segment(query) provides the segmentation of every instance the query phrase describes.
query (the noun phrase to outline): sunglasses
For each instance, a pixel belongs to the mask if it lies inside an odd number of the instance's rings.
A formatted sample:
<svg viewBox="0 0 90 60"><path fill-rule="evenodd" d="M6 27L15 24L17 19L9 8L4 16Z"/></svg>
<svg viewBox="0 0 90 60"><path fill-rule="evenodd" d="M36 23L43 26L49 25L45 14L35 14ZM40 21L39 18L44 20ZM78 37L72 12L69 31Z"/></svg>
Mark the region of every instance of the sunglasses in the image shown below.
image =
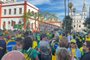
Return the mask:
<svg viewBox="0 0 90 60"><path fill-rule="evenodd" d="M77 44L72 42L71 42L71 44Z"/></svg>

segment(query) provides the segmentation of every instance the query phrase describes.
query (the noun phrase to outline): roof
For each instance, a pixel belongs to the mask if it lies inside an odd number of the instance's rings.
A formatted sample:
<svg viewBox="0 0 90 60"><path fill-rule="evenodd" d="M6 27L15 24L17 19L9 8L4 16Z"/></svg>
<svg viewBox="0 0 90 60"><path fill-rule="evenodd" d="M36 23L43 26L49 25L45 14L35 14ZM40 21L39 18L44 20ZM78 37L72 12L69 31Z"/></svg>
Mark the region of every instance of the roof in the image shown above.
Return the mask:
<svg viewBox="0 0 90 60"><path fill-rule="evenodd" d="M23 4L23 6L25 2L23 1L21 2L17 2L7 3L3 3L2 6L10 6ZM28 2L27 3L26 1L27 5L29 5L34 8L38 10L39 10L37 7L32 4Z"/></svg>

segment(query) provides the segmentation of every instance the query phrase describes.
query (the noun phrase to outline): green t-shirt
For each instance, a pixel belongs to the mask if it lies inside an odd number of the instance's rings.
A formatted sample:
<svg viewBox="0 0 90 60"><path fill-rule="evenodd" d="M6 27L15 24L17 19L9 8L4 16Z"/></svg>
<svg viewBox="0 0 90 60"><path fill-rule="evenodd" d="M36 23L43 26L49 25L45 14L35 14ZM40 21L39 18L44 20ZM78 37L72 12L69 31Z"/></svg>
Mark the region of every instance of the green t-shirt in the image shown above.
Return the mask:
<svg viewBox="0 0 90 60"><path fill-rule="evenodd" d="M34 49L30 49L28 50L24 50L20 51L25 55L26 60L35 60L38 55L37 51Z"/></svg>

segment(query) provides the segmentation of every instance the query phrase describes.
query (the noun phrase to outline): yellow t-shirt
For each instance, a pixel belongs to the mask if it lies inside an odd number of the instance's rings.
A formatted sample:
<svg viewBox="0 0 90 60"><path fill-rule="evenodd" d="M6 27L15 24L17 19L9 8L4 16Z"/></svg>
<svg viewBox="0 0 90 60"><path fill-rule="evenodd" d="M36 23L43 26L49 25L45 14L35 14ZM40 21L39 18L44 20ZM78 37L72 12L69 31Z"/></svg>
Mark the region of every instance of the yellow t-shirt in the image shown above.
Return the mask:
<svg viewBox="0 0 90 60"><path fill-rule="evenodd" d="M72 53L75 57L76 55L76 49L72 49Z"/></svg>
<svg viewBox="0 0 90 60"><path fill-rule="evenodd" d="M38 45L36 41L33 41L33 48L37 47L37 45Z"/></svg>
<svg viewBox="0 0 90 60"><path fill-rule="evenodd" d="M61 35L60 34L59 39L62 39L63 36Z"/></svg>

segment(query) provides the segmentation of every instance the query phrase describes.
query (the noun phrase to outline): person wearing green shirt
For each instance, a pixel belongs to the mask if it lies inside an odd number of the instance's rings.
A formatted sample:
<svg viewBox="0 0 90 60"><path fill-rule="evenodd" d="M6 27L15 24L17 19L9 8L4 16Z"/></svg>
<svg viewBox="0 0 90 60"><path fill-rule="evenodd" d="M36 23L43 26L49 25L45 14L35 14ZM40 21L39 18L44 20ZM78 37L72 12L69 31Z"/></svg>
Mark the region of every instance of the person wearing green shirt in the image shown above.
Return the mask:
<svg viewBox="0 0 90 60"><path fill-rule="evenodd" d="M39 60L38 57L38 52L34 49L32 48L33 42L33 41L30 37L26 37L23 41L23 46L22 53L24 53L26 58L26 60Z"/></svg>
<svg viewBox="0 0 90 60"><path fill-rule="evenodd" d="M36 50L32 48L33 42L33 40L29 37L25 37L22 41L22 48L19 49L19 51L21 51L24 55L26 59L27 60L40 60L38 58L38 54Z"/></svg>

